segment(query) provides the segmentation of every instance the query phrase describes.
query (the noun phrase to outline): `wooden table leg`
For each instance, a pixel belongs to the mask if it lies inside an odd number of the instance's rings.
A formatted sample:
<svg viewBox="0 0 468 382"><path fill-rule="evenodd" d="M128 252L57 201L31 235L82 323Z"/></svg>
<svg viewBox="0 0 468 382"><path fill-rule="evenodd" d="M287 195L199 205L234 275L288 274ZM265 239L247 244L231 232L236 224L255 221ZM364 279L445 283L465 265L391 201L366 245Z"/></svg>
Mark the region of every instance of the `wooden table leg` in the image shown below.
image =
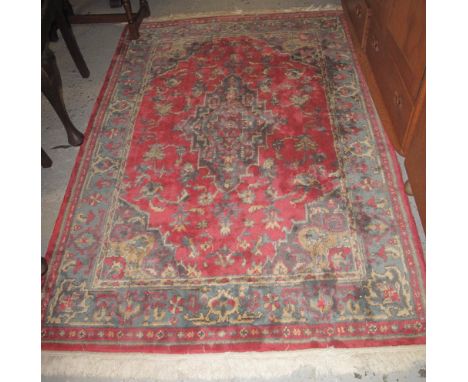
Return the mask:
<svg viewBox="0 0 468 382"><path fill-rule="evenodd" d="M89 70L79 48L72 30L69 22L66 18L64 11L58 8L56 16L56 22L58 27L61 32L62 36L75 64L83 78L88 78L90 74Z"/></svg>
<svg viewBox="0 0 468 382"><path fill-rule="evenodd" d="M137 26L135 24L132 12L132 9L130 0L122 0L122 4L127 18L129 29L129 37L132 39L137 39L139 38L139 34Z"/></svg>
<svg viewBox="0 0 468 382"><path fill-rule="evenodd" d="M139 12L135 15L132 11L132 9L130 0L122 0L122 4L124 8L129 28L129 38L132 40L139 38L139 27L143 18L150 16L150 11L149 6L146 0L139 0Z"/></svg>
<svg viewBox="0 0 468 382"><path fill-rule="evenodd" d="M46 152L41 148L41 167L46 168L47 168L51 167L53 162Z"/></svg>
<svg viewBox="0 0 468 382"><path fill-rule="evenodd" d="M125 13L97 14L73 15L68 16L68 20L72 24L107 23L116 23L127 22L129 27L129 32L128 36L131 41L139 38L139 27L143 19L150 16L150 9L147 0L139 0L139 9L137 13L132 12L132 8L130 0L122 0L122 4L124 8Z"/></svg>
<svg viewBox="0 0 468 382"><path fill-rule="evenodd" d="M69 117L64 104L62 90L62 84L60 74L56 62L55 56L50 49L46 48L42 56L41 71L41 89L46 98L47 98L63 123L68 137L69 144L73 146L79 146L83 142L84 136L73 124Z"/></svg>
<svg viewBox="0 0 468 382"><path fill-rule="evenodd" d="M147 1L148 0L140 0L139 3L140 8L139 13L141 13L141 18L145 18L150 16L151 14L149 5Z"/></svg>

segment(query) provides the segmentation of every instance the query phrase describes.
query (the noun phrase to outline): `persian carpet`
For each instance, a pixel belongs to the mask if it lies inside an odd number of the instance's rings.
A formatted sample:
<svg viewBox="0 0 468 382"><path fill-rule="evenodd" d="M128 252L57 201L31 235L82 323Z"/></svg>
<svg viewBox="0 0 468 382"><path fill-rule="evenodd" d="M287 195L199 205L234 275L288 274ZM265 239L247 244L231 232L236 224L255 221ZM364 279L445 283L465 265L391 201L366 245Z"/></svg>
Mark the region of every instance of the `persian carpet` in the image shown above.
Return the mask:
<svg viewBox="0 0 468 382"><path fill-rule="evenodd" d="M123 34L92 116L48 249L49 271L43 283L42 322L42 349L86 350L95 351L186 352L302 349L316 347L358 347L425 343L424 260L395 155L379 123L358 66L341 12L325 12L215 17L142 24L140 40L128 41Z"/></svg>

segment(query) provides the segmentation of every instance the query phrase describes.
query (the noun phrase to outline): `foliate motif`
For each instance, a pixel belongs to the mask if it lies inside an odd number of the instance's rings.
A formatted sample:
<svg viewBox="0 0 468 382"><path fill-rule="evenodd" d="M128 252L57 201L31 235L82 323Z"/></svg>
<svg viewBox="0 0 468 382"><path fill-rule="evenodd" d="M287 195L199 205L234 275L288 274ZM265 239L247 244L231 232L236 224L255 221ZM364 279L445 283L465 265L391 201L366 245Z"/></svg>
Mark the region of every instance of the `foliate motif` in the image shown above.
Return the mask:
<svg viewBox="0 0 468 382"><path fill-rule="evenodd" d="M127 285L131 282L153 287L175 285L183 287L234 282L273 284L277 282L301 282L307 279L330 278L359 278L363 276L362 250L357 237L352 231L352 220L345 204L344 187L340 181L338 164L329 117L304 113L312 107L326 109L326 94L320 83L317 68L292 60L289 54L274 49L262 40L242 36L234 38L222 38L200 44L175 65L152 80L143 96L123 181L124 192L120 194L120 202L132 206L136 223L145 220L146 234L121 215L124 210L119 207L109 225L110 239L99 255L100 264L116 260L116 228L125 225L127 236L120 246L138 246L138 253L120 250L122 271L112 284ZM342 222L333 228L337 234L334 244L319 244L328 251L341 252L342 258L324 252L320 263L299 243L298 228L310 224L326 233L329 228L327 221L318 221L319 217L333 221L332 214ZM138 270L129 271L136 255L147 265L152 258L152 269L144 267L146 276ZM94 281L94 287L108 285L99 266ZM203 71L207 56L217 64L213 70ZM166 104L172 113L163 113L155 99ZM167 253L170 246L171 255L158 263L159 252ZM309 209L314 209L314 223L310 219ZM200 73L193 78L193 68L200 68ZM303 86L304 80L309 83L314 92ZM273 78L270 71L274 69L279 72ZM283 106L276 104L281 96ZM165 238L163 242L157 240L158 235ZM143 120L145 128L139 129Z"/></svg>
<svg viewBox="0 0 468 382"><path fill-rule="evenodd" d="M402 188L396 162L372 110L366 89L362 87L340 13L329 12L235 17L143 24L139 41L123 41L82 153L82 161L50 245L51 267L44 288L43 315L43 348L120 350L124 347L141 351L177 351L287 349L320 346L357 346L423 342L424 338L424 272L421 251Z"/></svg>
<svg viewBox="0 0 468 382"><path fill-rule="evenodd" d="M257 94L242 83L242 79L234 75L229 75L215 92L207 94L204 105L197 107L196 116L181 125L181 130L189 137L193 137L191 149L198 152L198 167L208 167L210 174L214 177L217 188L222 192L231 192L239 185L249 166L254 165L258 166L259 146L265 147L267 134L272 130L275 121L270 112L266 112L263 105L258 105ZM209 198L205 202L209 202Z"/></svg>

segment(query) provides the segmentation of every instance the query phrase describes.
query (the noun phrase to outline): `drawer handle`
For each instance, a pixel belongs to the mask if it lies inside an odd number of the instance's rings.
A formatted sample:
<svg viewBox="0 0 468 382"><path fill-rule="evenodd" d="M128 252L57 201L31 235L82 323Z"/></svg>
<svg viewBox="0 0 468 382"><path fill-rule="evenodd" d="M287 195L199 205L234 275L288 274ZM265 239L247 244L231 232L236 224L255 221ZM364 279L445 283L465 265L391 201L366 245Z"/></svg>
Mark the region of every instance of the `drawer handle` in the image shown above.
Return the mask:
<svg viewBox="0 0 468 382"><path fill-rule="evenodd" d="M355 12L358 18L361 18L362 14L362 9L360 5L357 5L355 8Z"/></svg>
<svg viewBox="0 0 468 382"><path fill-rule="evenodd" d="M394 103L395 105L400 108L402 107L402 98L396 90L394 93L394 99L393 97Z"/></svg>
<svg viewBox="0 0 468 382"><path fill-rule="evenodd" d="M379 52L380 49L378 40L377 40L375 36L374 35L372 42L372 46L376 52Z"/></svg>

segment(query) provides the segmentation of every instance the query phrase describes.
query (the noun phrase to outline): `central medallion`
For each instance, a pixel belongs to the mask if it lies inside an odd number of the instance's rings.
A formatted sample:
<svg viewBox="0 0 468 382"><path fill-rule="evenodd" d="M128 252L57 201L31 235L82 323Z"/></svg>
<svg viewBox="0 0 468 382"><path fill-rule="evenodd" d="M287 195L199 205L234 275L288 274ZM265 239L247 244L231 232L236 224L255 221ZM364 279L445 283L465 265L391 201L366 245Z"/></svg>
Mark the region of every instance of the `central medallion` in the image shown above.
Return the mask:
<svg viewBox="0 0 468 382"><path fill-rule="evenodd" d="M126 161L125 186L120 197L122 204L114 216L115 223L104 251L102 270L96 278L100 288L112 283L150 285L158 288L178 285L191 287L210 284L300 282L307 279L359 279L362 271L358 262L361 251L352 236L352 226L345 211L346 199L339 177L339 162L335 151L333 131L328 113L326 93L317 76L317 67L292 60L290 55L258 39L240 37L211 40L192 49L169 70L157 75L150 83L144 95L132 138L132 154ZM323 233L331 230L335 233L329 238ZM217 315L214 305L210 320Z"/></svg>
<svg viewBox="0 0 468 382"><path fill-rule="evenodd" d="M217 188L224 192L229 192L235 189L241 181L241 177L245 174L249 166L258 164L258 148L266 145L266 138L276 122L271 112L265 110L264 104L258 101L256 92L248 88L238 76L230 75L222 81L215 91L206 95L204 105L197 108L196 115L185 122L181 128L186 135L192 138L191 150L199 152L198 166L208 168L215 181Z"/></svg>

